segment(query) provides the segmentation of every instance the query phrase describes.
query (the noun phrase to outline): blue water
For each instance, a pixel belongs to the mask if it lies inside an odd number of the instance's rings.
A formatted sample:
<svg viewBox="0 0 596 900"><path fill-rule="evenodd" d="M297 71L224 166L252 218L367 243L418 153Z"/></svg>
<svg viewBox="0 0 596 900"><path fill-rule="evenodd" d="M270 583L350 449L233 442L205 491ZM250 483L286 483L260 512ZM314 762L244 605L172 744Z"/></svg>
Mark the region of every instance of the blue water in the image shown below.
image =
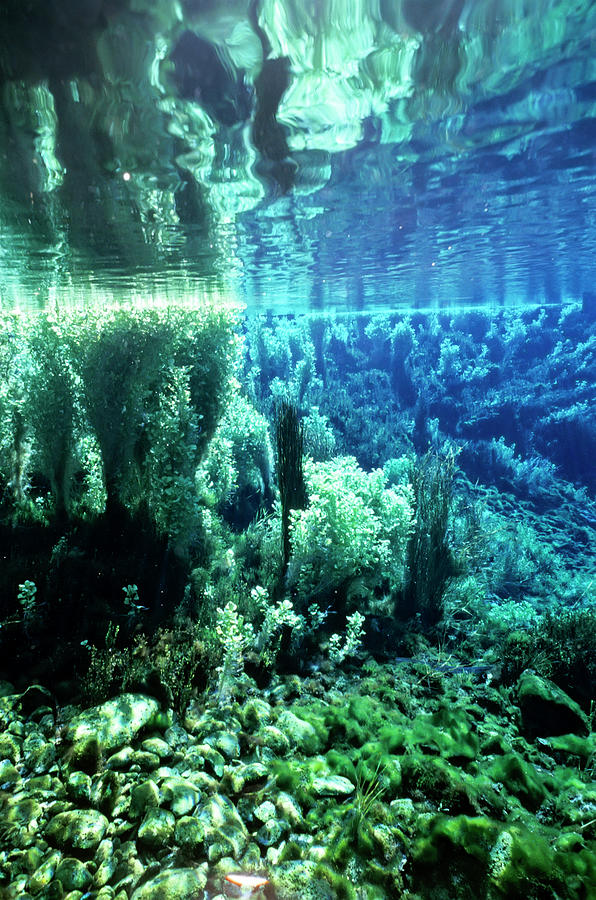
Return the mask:
<svg viewBox="0 0 596 900"><path fill-rule="evenodd" d="M214 14L199 4L185 4L183 23L170 18L171 7L155 4L140 18L126 8L85 8L86 31L73 43L80 19L25 18L12 8L4 13L4 39L0 39L0 107L0 305L38 306L65 299L85 302L132 296L227 295L255 310L295 311L454 308L557 304L577 299L595 283L596 9L592 2L477 2L317 4L288 3L261 3L258 27L246 11ZM184 27L201 50L212 44L210 68L225 61L204 85L200 58L188 57L176 83L172 68L182 66L178 37ZM267 61L284 69L275 101L264 115L259 99L259 79ZM90 59L80 63L88 39Z"/></svg>

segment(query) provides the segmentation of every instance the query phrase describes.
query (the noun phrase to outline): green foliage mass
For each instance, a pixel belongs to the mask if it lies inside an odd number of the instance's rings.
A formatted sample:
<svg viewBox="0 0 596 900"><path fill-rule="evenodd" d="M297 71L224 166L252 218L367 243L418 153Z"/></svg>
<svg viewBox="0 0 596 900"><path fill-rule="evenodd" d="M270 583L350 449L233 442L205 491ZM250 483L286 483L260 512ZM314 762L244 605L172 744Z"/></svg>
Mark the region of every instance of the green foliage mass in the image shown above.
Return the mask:
<svg viewBox="0 0 596 900"><path fill-rule="evenodd" d="M166 309L137 307L98 309L3 320L0 335L0 369L3 375L0 397L0 477L5 487L5 501L20 515L44 502L44 494L31 487L31 483L48 483L51 499L44 512L49 516L70 515L88 508L97 511L98 482L102 485L105 507L122 506L132 511L144 505L161 533L167 534L175 547L183 547L195 526L197 500L193 477L229 398L238 356L235 315L230 309L210 307L195 309L170 306Z"/></svg>
<svg viewBox="0 0 596 900"><path fill-rule="evenodd" d="M263 496L272 478L273 455L268 422L240 392L234 390L197 472L197 485L202 501L208 506L214 506L221 512L227 506L232 506L244 496Z"/></svg>
<svg viewBox="0 0 596 900"><path fill-rule="evenodd" d="M355 578L366 576L372 585L388 581L392 587L402 583L406 545L411 525L411 494L407 487L389 488L382 469L367 474L351 456L318 463L306 459L304 469L309 501L305 509L292 511L291 528L291 554L288 575L290 583L304 600L328 597Z"/></svg>

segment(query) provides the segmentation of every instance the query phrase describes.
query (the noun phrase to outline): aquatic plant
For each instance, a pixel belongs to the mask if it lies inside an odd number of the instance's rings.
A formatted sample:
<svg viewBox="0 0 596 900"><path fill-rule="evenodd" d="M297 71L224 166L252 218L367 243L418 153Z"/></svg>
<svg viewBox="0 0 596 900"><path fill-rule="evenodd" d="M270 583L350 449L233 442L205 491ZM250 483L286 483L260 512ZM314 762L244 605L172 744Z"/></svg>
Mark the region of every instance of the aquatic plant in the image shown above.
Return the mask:
<svg viewBox="0 0 596 900"><path fill-rule="evenodd" d="M240 615L236 604L231 601L223 608L217 608L217 617L216 632L220 642L222 657L221 663L217 670L218 679L216 691L217 703L225 703L233 692L236 682L242 674L244 655L247 648L253 645L255 639L253 626Z"/></svg>
<svg viewBox="0 0 596 900"><path fill-rule="evenodd" d="M330 659L335 665L339 665L348 657L356 654L361 646L362 640L364 633L364 625L365 617L356 610L346 618L346 628L345 635L341 635L337 633L332 634L329 639L329 655Z"/></svg>
<svg viewBox="0 0 596 900"><path fill-rule="evenodd" d="M60 519L71 514L71 497L74 473L79 469L76 442L84 423L79 384L73 369L68 340L68 324L41 314L33 320L27 330L25 348L28 359L25 383L25 415L32 432L33 457L31 463L35 470L49 482L53 500L53 514Z"/></svg>
<svg viewBox="0 0 596 900"><path fill-rule="evenodd" d="M549 610L537 620L533 628L524 631L516 630L505 636L502 642L503 676L506 683L514 683L525 669L532 668L553 681L586 707L594 697L596 690L596 611L592 608L580 608L570 609L561 608Z"/></svg>
<svg viewBox="0 0 596 900"><path fill-rule="evenodd" d="M81 495L87 487L94 495L87 509L98 509L98 468L108 514L117 507L132 513L142 508L177 549L184 553L196 525L195 470L214 432L230 394L238 349L234 312L229 309L151 308L139 307L48 314L3 323L0 339L0 369L8 374L0 392L0 477L10 488L13 504L22 509L43 505L47 490L39 487L48 483L53 503L43 506L47 517L61 518L86 509Z"/></svg>
<svg viewBox="0 0 596 900"><path fill-rule="evenodd" d="M196 474L197 488L201 502L216 508L235 529L246 527L264 503L270 499L273 474L273 452L267 420L238 390L231 397Z"/></svg>
<svg viewBox="0 0 596 900"><path fill-rule="evenodd" d="M351 456L320 463L305 460L305 474L309 502L305 510L293 510L291 518L291 539L292 551L288 571L288 582L305 606L314 600L322 600L325 607L329 601L337 601L340 591L356 578L365 577L370 586L387 581L392 588L401 585L406 546L411 524L410 494L407 487L394 489L386 487L386 478L381 469L367 474Z"/></svg>
<svg viewBox="0 0 596 900"><path fill-rule="evenodd" d="M399 600L398 611L400 615L409 616L418 615L424 626L435 626L443 617L445 593L449 582L458 571L455 555L450 540L450 522L455 466L455 456L451 453L442 459L430 454L411 466L410 475L413 493L414 526L408 541L405 584Z"/></svg>
<svg viewBox="0 0 596 900"><path fill-rule="evenodd" d="M27 580L19 585L19 589L17 597L22 611L23 621L23 626L25 634L29 635L33 627L37 627L41 624L42 616L41 605L37 596L37 587L32 580Z"/></svg>
<svg viewBox="0 0 596 900"><path fill-rule="evenodd" d="M275 434L276 440L276 459L281 508L281 521L283 556L283 574L285 574L290 556L290 514L292 510L300 510L305 506L307 495L303 469L303 431L296 407L284 401L278 409Z"/></svg>

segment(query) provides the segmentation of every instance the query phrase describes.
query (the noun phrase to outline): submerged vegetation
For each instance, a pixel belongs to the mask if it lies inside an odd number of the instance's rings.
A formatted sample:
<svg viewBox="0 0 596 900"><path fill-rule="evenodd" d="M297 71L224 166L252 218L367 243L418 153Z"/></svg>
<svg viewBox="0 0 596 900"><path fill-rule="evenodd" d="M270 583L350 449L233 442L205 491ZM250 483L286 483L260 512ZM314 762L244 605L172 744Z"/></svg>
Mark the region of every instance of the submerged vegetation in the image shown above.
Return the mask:
<svg viewBox="0 0 596 900"><path fill-rule="evenodd" d="M115 309L5 317L0 322L0 531L3 549L0 602L3 693L0 765L4 786L58 771L70 799L90 815L127 817L143 855L171 847L163 872L189 872L206 858L223 873L231 859L252 871L270 870L280 897L474 897L588 897L596 884L593 715L596 695L595 590L596 486L589 461L596 452L596 323L581 309L487 315L251 320L242 325L230 308ZM27 830L14 839L17 856L0 859L0 877L44 898L36 865L24 859ZM153 900L151 879L125 874L121 866L96 887L121 885L118 899ZM99 744L82 746L73 704L93 705ZM55 822L70 810L42 820L59 851L78 849ZM176 788L159 761L184 762L195 778ZM10 799L8 821L19 824L27 811ZM44 750L51 733L61 733L57 751ZM189 875L176 875L190 892L199 888ZM175 802L177 789L196 801Z"/></svg>

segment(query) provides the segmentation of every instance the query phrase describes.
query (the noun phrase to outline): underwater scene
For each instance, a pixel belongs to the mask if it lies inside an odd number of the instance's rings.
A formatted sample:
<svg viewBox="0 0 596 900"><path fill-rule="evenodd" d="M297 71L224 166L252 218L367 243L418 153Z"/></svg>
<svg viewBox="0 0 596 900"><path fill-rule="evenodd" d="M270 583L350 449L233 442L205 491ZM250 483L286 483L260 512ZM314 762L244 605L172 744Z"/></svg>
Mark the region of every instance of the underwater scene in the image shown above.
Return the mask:
<svg viewBox="0 0 596 900"><path fill-rule="evenodd" d="M0 900L596 900L596 3L578 0L6 0L0 6Z"/></svg>

